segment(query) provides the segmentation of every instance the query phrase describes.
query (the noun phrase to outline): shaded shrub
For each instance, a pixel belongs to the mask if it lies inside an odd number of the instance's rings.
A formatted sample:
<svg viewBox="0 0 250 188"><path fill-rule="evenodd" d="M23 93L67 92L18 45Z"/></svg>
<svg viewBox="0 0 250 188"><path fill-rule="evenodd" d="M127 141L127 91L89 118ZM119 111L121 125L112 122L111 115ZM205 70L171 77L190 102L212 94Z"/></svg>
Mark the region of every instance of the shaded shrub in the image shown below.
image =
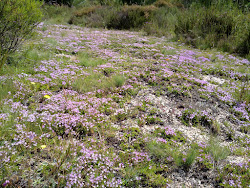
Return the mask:
<svg viewBox="0 0 250 188"><path fill-rule="evenodd" d="M116 15L111 16L107 23L107 28L120 29L126 29L137 28L141 28L145 22L149 20L152 14L157 8L153 6L142 6L135 5L131 6L125 6L120 10L118 11Z"/></svg>
<svg viewBox="0 0 250 188"><path fill-rule="evenodd" d="M0 3L0 69L5 62L9 54L10 54L17 50L17 49L24 40L30 37L33 30L38 24L42 17L42 13L40 9L41 3L37 1L33 0L1 0Z"/></svg>
<svg viewBox="0 0 250 188"><path fill-rule="evenodd" d="M74 1L75 0L44 0L45 3L50 4L56 4L63 5L72 6L72 5Z"/></svg>

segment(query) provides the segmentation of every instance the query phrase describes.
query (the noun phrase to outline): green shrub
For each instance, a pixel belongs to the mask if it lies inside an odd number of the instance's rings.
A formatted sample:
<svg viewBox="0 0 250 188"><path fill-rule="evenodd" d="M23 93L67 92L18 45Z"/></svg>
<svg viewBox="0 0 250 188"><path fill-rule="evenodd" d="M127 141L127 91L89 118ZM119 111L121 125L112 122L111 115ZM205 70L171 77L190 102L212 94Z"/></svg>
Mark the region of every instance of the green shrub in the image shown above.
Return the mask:
<svg viewBox="0 0 250 188"><path fill-rule="evenodd" d="M43 9L44 19L47 22L54 24L64 24L68 22L72 16L73 12L74 12L75 8L71 7L71 8L67 6L51 5L43 5Z"/></svg>
<svg viewBox="0 0 250 188"><path fill-rule="evenodd" d="M197 148L193 146L191 146L191 147L188 151L184 152L175 152L175 154L173 156L175 162L177 166L181 167L186 171L188 171L194 163L196 158L198 154Z"/></svg>
<svg viewBox="0 0 250 188"><path fill-rule="evenodd" d="M116 15L117 13L117 7L100 6L92 6L90 7L84 7L80 9L75 11L68 22L70 24L85 26L90 27L101 27L105 28L107 20L109 20L110 16Z"/></svg>
<svg viewBox="0 0 250 188"><path fill-rule="evenodd" d="M113 79L114 79L114 82L116 87L120 87L124 85L125 81L125 80L124 76L120 75L115 75Z"/></svg>
<svg viewBox="0 0 250 188"><path fill-rule="evenodd" d="M175 27L175 33L177 38L183 41L188 44L198 48L204 49L216 47L225 51L232 53L237 53L240 55L245 56L249 54L250 45L250 34L249 30L250 24L250 14L248 13L243 14L241 10L234 8L229 9L227 6L221 7L211 6L210 8L198 7L194 6L182 12L178 15Z"/></svg>
<svg viewBox="0 0 250 188"><path fill-rule="evenodd" d="M80 17L85 15L89 15L93 13L99 8L101 7L99 6L92 6L90 7L84 7L80 9L75 11L73 14L73 16Z"/></svg>
<svg viewBox="0 0 250 188"><path fill-rule="evenodd" d="M213 139L213 138L209 140L209 145L205 150L205 152L209 154L213 157L214 161L217 162L224 159L230 154L230 150L226 147L220 145L217 139Z"/></svg>
<svg viewBox="0 0 250 188"><path fill-rule="evenodd" d="M0 70L5 62L9 54L10 54L17 50L17 49L24 40L30 37L33 30L38 24L42 17L42 13L40 9L41 3L37 1L33 0L1 0L0 3Z"/></svg>
<svg viewBox="0 0 250 188"><path fill-rule="evenodd" d="M153 12L157 10L158 9L154 6L142 6L135 5L131 6L124 6L121 11L119 11L117 15L112 16L107 24L107 28L120 29L126 29L137 28L141 28L146 21L150 20L150 18Z"/></svg>
<svg viewBox="0 0 250 188"><path fill-rule="evenodd" d="M162 7L155 11L153 12L150 20L144 24L143 30L148 34L150 35L154 35L159 37L164 36L174 37L174 31L176 20L176 16L177 12L179 12L178 8L174 7L168 8L170 7Z"/></svg>
<svg viewBox="0 0 250 188"><path fill-rule="evenodd" d="M87 53L80 52L79 54L78 52L77 59L79 60L79 64L82 66L87 67L95 67L97 66L105 63L103 59L89 57L91 56Z"/></svg>

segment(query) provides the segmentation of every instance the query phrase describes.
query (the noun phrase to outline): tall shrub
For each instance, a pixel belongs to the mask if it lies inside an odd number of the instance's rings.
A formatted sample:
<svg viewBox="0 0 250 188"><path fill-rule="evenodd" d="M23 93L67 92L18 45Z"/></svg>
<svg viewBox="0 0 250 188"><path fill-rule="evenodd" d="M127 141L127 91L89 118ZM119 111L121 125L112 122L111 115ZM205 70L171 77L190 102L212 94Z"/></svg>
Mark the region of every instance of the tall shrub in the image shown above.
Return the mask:
<svg viewBox="0 0 250 188"><path fill-rule="evenodd" d="M0 70L3 65L10 54L17 50L21 43L25 40L31 36L33 30L40 21L42 17L42 13L40 9L41 3L35 0L1 0L0 3Z"/></svg>

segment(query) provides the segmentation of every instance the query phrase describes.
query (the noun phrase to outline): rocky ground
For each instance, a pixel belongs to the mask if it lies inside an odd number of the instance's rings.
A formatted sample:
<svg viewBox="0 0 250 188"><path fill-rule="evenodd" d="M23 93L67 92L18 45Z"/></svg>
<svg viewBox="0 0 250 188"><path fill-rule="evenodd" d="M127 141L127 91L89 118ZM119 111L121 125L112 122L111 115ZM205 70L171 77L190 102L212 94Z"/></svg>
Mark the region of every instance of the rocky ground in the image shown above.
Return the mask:
<svg viewBox="0 0 250 188"><path fill-rule="evenodd" d="M165 38L146 36L142 33L126 31L98 30L66 25L47 25L43 23L39 25L37 37L26 42L20 51L15 67L22 67L16 71L4 72L0 77L2 90L7 87L8 94L1 99L0 118L0 159L1 163L0 178L1 186L12 187L129 187L249 187L249 107L249 64L248 60L212 50L206 51L191 48L179 43L169 41Z"/></svg>

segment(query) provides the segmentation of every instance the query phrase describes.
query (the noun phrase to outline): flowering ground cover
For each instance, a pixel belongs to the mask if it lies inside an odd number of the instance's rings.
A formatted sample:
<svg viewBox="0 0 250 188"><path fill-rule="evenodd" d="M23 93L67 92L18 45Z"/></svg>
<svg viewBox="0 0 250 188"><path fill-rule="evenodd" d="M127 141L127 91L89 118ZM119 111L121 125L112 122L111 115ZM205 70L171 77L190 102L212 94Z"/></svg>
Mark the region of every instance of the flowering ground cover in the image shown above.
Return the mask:
<svg viewBox="0 0 250 188"><path fill-rule="evenodd" d="M42 22L37 29L38 34L34 39L27 41L19 51L10 65L4 67L0 77L0 104L0 183L2 187L183 187L248 187L250 183L249 161L249 123L250 96L249 91L249 61L214 51L203 51L189 48L181 44L168 41L164 38L150 37L138 32L91 29L65 25L47 25Z"/></svg>

